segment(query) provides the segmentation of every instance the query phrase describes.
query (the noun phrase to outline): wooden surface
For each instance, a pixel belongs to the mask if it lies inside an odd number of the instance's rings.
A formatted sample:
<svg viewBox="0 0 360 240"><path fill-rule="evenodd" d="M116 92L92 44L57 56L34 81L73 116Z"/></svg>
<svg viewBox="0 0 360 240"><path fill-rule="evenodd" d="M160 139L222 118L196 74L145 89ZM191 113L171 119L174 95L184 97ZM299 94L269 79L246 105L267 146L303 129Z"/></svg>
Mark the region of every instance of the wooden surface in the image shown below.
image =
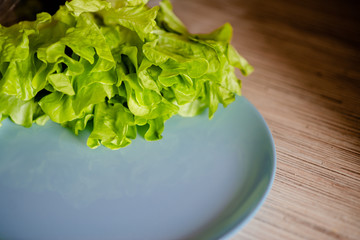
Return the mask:
<svg viewBox="0 0 360 240"><path fill-rule="evenodd" d="M172 0L175 12L193 33L206 32L210 31L226 22L230 22L234 27L233 43L240 53L248 59L255 68L253 75L243 79L243 93L256 107L264 117L272 132L277 150L277 171L273 187L265 203L250 222L230 240L251 239L288 239L327 239L360 239L360 49L360 4L355 1L331 1L321 0L315 1L275 0L271 1L247 0Z"/></svg>

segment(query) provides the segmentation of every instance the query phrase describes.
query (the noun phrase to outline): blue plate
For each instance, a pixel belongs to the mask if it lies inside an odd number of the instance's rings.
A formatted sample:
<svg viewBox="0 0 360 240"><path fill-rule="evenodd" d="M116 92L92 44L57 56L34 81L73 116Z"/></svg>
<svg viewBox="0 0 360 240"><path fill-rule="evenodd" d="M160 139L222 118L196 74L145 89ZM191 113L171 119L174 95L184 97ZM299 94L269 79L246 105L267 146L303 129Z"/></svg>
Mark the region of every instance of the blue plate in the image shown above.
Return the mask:
<svg viewBox="0 0 360 240"><path fill-rule="evenodd" d="M166 124L162 141L148 142L139 137L128 147L115 151L101 147L92 151L86 146L87 132L75 137L69 130L51 122L42 127L34 125L28 129L16 125L8 120L3 121L0 133L0 239L57 239L158 240L211 239L228 238L251 218L262 203L271 186L274 177L276 161L274 143L270 132L264 120L255 108L242 96L225 109L221 108L210 121L205 114L192 118L173 117Z"/></svg>

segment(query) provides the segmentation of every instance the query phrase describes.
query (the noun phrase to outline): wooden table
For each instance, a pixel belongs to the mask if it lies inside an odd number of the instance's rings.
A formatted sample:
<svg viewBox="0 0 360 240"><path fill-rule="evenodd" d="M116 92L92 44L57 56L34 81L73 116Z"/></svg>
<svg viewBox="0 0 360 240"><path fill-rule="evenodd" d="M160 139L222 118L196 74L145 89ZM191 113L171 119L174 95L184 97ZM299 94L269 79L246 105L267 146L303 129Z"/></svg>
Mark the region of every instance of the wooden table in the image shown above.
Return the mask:
<svg viewBox="0 0 360 240"><path fill-rule="evenodd" d="M229 21L234 27L233 44L238 50L255 68L255 72L249 77L243 79L243 95L253 103L263 116L271 129L277 149L277 170L274 185L265 203L256 215L232 240L249 239L288 239L351 239L355 240L360 239L360 48L360 2L322 0L314 1L276 0L270 1L248 0L173 0L174 8L176 13L193 33L208 32Z"/></svg>

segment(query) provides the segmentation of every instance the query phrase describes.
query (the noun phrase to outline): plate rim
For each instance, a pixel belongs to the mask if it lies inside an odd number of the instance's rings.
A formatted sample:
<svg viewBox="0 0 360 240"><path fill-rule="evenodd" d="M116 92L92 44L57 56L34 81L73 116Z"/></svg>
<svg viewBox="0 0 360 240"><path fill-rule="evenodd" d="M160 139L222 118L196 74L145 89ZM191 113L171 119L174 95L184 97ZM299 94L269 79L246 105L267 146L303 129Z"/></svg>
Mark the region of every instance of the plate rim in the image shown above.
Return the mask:
<svg viewBox="0 0 360 240"><path fill-rule="evenodd" d="M234 221L234 225L227 230L220 234L216 239L227 240L234 236L246 225L251 221L258 212L265 202L268 196L273 185L276 173L276 167L277 163L275 142L270 129L264 118L255 106L246 98L246 97L242 96L239 98L243 98L249 106L253 109L254 113L258 116L262 123L265 127L266 133L270 139L271 145L272 157L271 155L272 165L271 174L270 179L265 190L259 200L249 212L243 219L238 218L237 221Z"/></svg>

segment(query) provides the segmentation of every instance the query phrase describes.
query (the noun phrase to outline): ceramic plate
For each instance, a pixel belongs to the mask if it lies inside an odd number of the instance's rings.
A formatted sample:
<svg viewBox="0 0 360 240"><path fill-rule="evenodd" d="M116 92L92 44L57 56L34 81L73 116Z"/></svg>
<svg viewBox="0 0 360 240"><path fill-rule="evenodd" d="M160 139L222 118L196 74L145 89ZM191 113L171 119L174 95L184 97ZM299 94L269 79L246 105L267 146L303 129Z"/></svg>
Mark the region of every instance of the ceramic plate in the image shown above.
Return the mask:
<svg viewBox="0 0 360 240"><path fill-rule="evenodd" d="M192 118L173 117L166 123L162 141L148 142L139 137L128 147L115 151L101 147L92 151L86 146L87 132L77 137L68 130L51 122L42 127L34 125L28 129L16 125L8 120L3 121L0 133L0 239L24 239L49 240L64 239L151 240L176 240L227 239L250 219L264 200L273 180L275 169L275 150L273 140L265 121L250 102L242 96L225 109L221 108L210 121L205 114Z"/></svg>

